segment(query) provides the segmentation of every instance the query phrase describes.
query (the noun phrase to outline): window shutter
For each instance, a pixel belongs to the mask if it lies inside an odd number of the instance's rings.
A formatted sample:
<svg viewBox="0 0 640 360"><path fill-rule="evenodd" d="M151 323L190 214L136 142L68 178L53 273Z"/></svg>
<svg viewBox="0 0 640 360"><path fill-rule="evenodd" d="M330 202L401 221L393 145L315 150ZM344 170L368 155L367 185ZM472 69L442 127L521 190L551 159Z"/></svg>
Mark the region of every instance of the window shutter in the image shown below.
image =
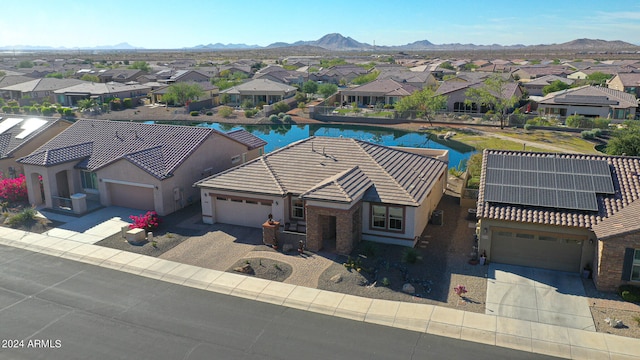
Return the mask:
<svg viewBox="0 0 640 360"><path fill-rule="evenodd" d="M625 251L623 266L622 271L622 275L621 280L629 281L631 280L632 266L634 259L635 248L626 248Z"/></svg>

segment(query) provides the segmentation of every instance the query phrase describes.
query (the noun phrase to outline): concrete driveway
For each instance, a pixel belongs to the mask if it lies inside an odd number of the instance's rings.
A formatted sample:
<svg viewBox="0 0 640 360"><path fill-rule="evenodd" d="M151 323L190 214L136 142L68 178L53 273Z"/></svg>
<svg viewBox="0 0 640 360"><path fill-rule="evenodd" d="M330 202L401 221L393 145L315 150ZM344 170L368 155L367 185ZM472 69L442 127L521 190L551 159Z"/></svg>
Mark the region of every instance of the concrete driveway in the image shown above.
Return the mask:
<svg viewBox="0 0 640 360"><path fill-rule="evenodd" d="M578 274L512 265L493 263L489 265L486 305L486 314L489 314L518 319L591 331L595 331L595 327L581 279Z"/></svg>

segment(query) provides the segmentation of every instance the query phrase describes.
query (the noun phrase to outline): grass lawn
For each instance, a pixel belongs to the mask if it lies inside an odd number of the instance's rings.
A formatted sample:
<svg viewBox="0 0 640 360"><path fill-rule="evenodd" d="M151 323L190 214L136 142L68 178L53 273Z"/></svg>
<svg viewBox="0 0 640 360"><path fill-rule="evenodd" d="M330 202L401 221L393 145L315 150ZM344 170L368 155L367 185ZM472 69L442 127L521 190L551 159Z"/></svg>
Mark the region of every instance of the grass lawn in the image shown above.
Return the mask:
<svg viewBox="0 0 640 360"><path fill-rule="evenodd" d="M476 135L462 134L457 134L452 138L458 141L469 145L479 150L484 149L494 149L507 150L522 151L522 150L538 152L549 152L549 150L533 146L534 145L523 145L522 143L493 137Z"/></svg>
<svg viewBox="0 0 640 360"><path fill-rule="evenodd" d="M534 142L544 143L559 147L584 153L599 153L594 149L595 143L582 139L579 134L538 130L532 131L519 130L501 131L502 135L508 136Z"/></svg>

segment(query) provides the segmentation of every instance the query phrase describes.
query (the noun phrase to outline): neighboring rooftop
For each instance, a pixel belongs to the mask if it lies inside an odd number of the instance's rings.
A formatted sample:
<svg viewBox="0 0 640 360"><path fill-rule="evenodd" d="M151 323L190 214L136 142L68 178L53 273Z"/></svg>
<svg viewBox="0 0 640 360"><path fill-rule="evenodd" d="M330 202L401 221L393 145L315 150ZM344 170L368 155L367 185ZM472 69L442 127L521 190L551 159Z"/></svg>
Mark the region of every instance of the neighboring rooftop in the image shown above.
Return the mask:
<svg viewBox="0 0 640 360"><path fill-rule="evenodd" d="M266 146L267 142L260 138L243 129L238 129L226 133L226 135L230 137L235 140L244 144L251 150L261 147Z"/></svg>

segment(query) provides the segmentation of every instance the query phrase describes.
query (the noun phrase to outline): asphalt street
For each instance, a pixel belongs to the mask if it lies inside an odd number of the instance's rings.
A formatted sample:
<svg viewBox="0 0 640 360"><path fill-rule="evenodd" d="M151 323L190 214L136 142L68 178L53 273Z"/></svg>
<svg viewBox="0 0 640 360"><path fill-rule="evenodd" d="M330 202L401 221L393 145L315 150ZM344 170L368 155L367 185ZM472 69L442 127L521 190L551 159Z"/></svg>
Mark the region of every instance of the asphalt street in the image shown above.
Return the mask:
<svg viewBox="0 0 640 360"><path fill-rule="evenodd" d="M10 247L0 246L0 359L285 359L492 359L553 359L547 356L431 335L307 312L186 287L121 272Z"/></svg>

